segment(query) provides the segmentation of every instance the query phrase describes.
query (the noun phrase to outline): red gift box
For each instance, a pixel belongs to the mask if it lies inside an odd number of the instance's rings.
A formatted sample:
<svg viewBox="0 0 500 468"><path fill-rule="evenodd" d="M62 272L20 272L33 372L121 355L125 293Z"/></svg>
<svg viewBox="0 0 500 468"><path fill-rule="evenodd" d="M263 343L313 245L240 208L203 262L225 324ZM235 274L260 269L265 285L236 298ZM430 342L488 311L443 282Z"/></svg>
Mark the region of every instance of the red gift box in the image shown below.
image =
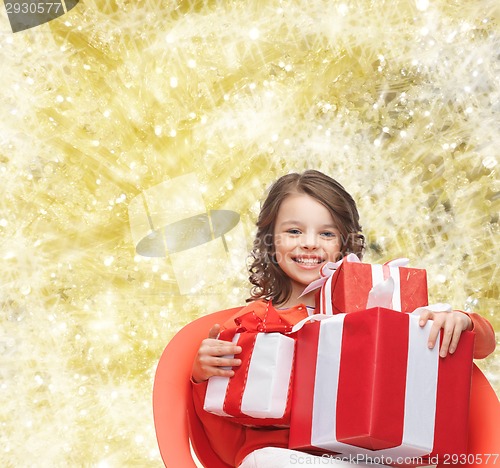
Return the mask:
<svg viewBox="0 0 500 468"><path fill-rule="evenodd" d="M303 294L321 286L320 297L320 312L327 314L348 313L363 310L376 306L382 306L395 310L405 312L412 312L419 307L428 306L428 297L426 271L422 269L409 268L400 265L407 264L408 259L399 259L382 265L361 263L355 254L350 254L338 263L328 263L321 271L322 278L313 282L306 289ZM370 304L369 297L375 286L380 287L390 277L392 282L390 294L381 302L376 300Z"/></svg>
<svg viewBox="0 0 500 468"><path fill-rule="evenodd" d="M467 454L467 433L474 333L463 332L456 353L440 359L438 345L431 350L426 346L432 321L428 321L425 327L419 327L419 316L400 313L378 307L361 312L335 315L307 324L298 332L289 445L292 449L362 455L368 458L385 457L385 464L396 463L397 457L424 457L430 454L435 459L447 454Z"/></svg>
<svg viewBox="0 0 500 468"><path fill-rule="evenodd" d="M232 378L216 376L209 378L204 404L204 409L209 412L230 418L232 422L254 426L280 426L285 427L289 426L292 374L295 345L294 338L283 335L292 328L283 322L274 308L269 306L263 321L255 313L251 312L235 319L237 326L221 332L219 339L233 342L241 346L242 352L237 356L241 361L241 365L233 368L234 374Z"/></svg>

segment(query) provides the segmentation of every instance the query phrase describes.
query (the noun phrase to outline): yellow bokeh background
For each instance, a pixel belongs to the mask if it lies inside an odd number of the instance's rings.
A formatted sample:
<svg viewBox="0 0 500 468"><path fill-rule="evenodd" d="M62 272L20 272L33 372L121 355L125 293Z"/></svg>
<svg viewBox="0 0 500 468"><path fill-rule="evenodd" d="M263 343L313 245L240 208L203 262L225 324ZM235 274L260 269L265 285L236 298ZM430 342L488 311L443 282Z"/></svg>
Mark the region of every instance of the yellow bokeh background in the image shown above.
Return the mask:
<svg viewBox="0 0 500 468"><path fill-rule="evenodd" d="M500 109L498 58L500 12L497 1L358 0L164 1L83 1L57 20L13 34L4 8L0 6L0 184L0 253L2 278L0 290L0 466L35 466L162 466L153 428L151 393L156 363L167 342L181 326L204 313L243 304L249 292L244 258L210 258L207 254L182 257L186 270L202 270L208 260L220 275L213 285L181 295L170 256L149 258L136 254L127 209L132 200L159 184L189 174L196 175L207 210L229 209L241 215L242 244L250 250L259 204L272 181L286 173L314 167L338 179L357 200L368 245L365 259L375 263L402 256L428 271L430 302L447 301L457 308L481 312L500 331L498 288L499 240L498 160ZM498 353L478 363L498 393L500 389ZM232 275L224 274L230 262Z"/></svg>

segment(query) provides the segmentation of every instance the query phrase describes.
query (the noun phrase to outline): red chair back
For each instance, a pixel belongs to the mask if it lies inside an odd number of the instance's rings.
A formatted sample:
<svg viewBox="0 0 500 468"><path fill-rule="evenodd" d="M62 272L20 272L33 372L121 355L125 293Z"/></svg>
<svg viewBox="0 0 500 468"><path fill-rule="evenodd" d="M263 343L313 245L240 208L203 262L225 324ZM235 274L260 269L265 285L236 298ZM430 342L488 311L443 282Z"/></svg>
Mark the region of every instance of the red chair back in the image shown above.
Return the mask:
<svg viewBox="0 0 500 468"><path fill-rule="evenodd" d="M212 468L231 468L223 462L210 446L200 421L194 411L190 380L193 361L203 339L207 337L210 329L215 323L222 324L242 308L234 308L210 314L199 318L183 327L170 341L164 351L159 361L155 376L153 390L153 411L156 434L162 459L167 468L193 468L197 466L191 454L190 441L199 460L204 466Z"/></svg>

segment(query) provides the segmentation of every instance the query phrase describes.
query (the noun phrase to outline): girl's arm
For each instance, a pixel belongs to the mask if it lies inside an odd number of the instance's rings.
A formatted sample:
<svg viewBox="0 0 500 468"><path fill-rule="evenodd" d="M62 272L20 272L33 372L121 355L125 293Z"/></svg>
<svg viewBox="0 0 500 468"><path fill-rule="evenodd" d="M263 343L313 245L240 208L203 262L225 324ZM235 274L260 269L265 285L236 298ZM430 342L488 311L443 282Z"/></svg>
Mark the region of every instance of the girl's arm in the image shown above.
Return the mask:
<svg viewBox="0 0 500 468"><path fill-rule="evenodd" d="M435 344L439 330L443 330L443 338L440 350L440 356L445 357L449 351L451 354L456 350L462 331L474 331L476 335L474 354L474 359L480 359L484 358L493 352L496 346L494 330L489 322L477 313L467 313L456 310L451 312L439 312L425 311L420 318L420 325L424 326L428 319L432 319L434 322L429 335L428 344L429 348L433 348Z"/></svg>
<svg viewBox="0 0 500 468"><path fill-rule="evenodd" d="M458 311L459 312L469 316L472 322L472 327L471 331L475 331L476 335L474 351L474 359L482 359L493 353L496 347L496 341L494 329L488 320L476 313L469 313Z"/></svg>

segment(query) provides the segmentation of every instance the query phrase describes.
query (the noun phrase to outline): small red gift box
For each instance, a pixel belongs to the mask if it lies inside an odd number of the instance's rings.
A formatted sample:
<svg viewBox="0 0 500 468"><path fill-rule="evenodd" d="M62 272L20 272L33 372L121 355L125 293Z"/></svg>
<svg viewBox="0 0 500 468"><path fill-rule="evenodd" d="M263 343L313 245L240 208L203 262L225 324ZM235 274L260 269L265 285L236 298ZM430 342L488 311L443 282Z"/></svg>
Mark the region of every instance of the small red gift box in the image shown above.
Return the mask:
<svg viewBox="0 0 500 468"><path fill-rule="evenodd" d="M428 302L426 270L401 266L407 264L408 259L399 259L383 265L361 263L355 254L350 254L338 263L328 263L321 271L322 278L313 282L306 289L303 294L321 286L320 297L320 312L327 314L348 313L367 309L373 306L382 306L395 310L405 312L412 312L419 307L426 306ZM387 301L382 302L376 301L370 305L369 298L375 286L380 286L390 277L393 285Z"/></svg>
<svg viewBox="0 0 500 468"><path fill-rule="evenodd" d="M237 327L220 332L219 339L236 342L242 348L242 352L237 356L242 362L240 366L233 368L234 376L230 378L217 376L211 377L208 382L204 405L206 411L231 418L231 422L255 426L288 426L290 418L291 383L295 346L295 339L283 334L290 331L290 326L282 322L276 310L270 304L265 319L261 320L255 313L251 312L235 319Z"/></svg>
<svg viewBox="0 0 500 468"><path fill-rule="evenodd" d="M396 463L397 457L424 457L430 454L434 459L445 454L461 454L467 452L467 433L474 333L463 332L457 350L445 358L440 358L437 344L431 351L427 345L431 321L424 327L419 326L419 316L401 313L379 307L355 313L322 316L323 320L305 324L298 332L289 445L293 449L361 455L371 458L384 456L386 464Z"/></svg>

